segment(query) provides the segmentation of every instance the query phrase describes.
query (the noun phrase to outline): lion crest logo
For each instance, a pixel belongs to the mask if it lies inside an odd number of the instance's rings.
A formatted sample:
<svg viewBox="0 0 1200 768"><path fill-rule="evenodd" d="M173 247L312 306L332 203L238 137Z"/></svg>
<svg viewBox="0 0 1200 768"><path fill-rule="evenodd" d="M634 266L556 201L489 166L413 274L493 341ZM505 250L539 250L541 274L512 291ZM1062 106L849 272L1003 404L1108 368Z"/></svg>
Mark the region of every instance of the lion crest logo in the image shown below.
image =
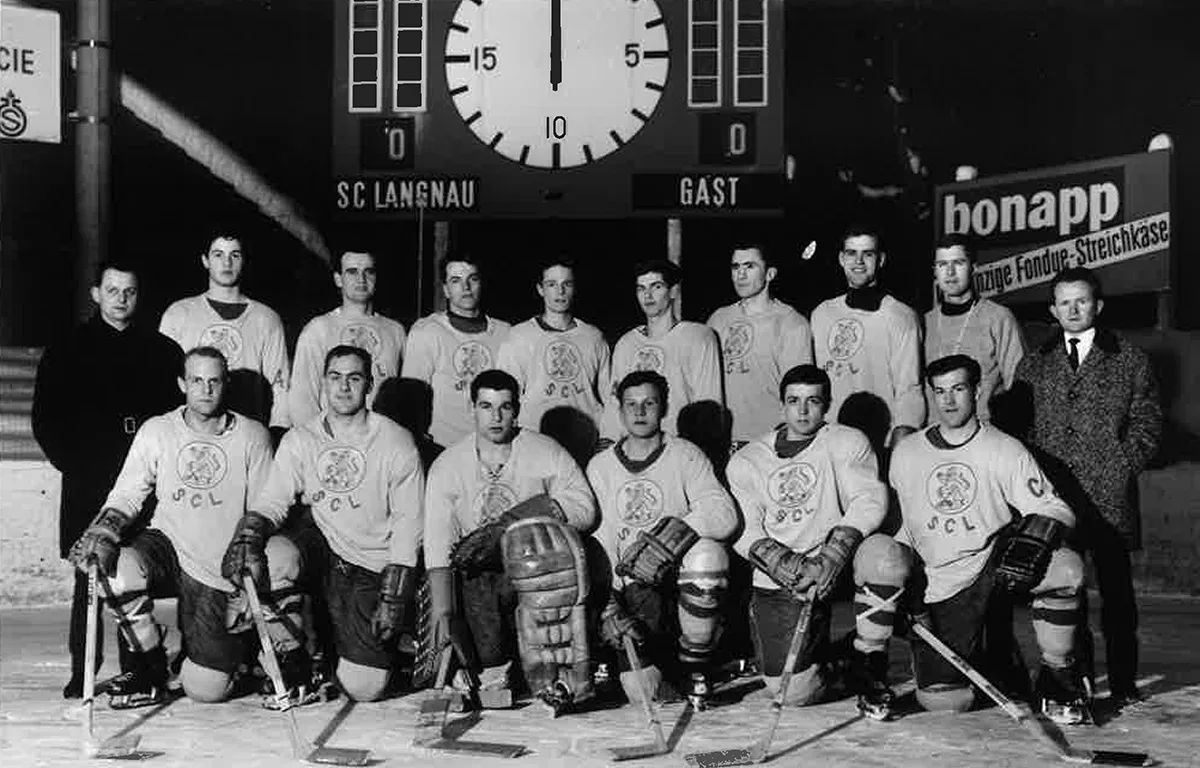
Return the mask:
<svg viewBox="0 0 1200 768"><path fill-rule="evenodd" d="M834 360L845 361L857 354L862 347L865 333L862 323L855 318L839 318L830 329L827 345L831 356Z"/></svg>
<svg viewBox="0 0 1200 768"><path fill-rule="evenodd" d="M365 455L357 448L343 446L325 449L318 458L316 467L319 482L326 491L334 493L344 493L353 491L361 485L365 472Z"/></svg>
<svg viewBox="0 0 1200 768"><path fill-rule="evenodd" d="M618 507L622 521L627 525L636 528L646 528L654 523L662 516L664 504L664 495L661 489L654 481L647 479L635 479L624 484L618 491Z"/></svg>
<svg viewBox="0 0 1200 768"><path fill-rule="evenodd" d="M729 327L724 338L722 348L723 354L726 360L735 360L744 357L751 349L754 337L754 330L751 324L743 322L736 322Z"/></svg>
<svg viewBox="0 0 1200 768"><path fill-rule="evenodd" d="M810 500L816 484L817 474L813 466L804 462L797 462L788 464L772 472L768 479L768 492L772 501L783 507L792 508L802 506Z"/></svg>
<svg viewBox="0 0 1200 768"><path fill-rule="evenodd" d="M381 339L375 328L366 324L352 324L342 329L340 336L340 343L350 345L361 349L367 352L374 358L378 357L382 343Z"/></svg>
<svg viewBox="0 0 1200 768"><path fill-rule="evenodd" d="M582 370L581 355L579 351L573 343L566 341L557 341L548 345L545 352L544 362L547 375L556 382L574 382Z"/></svg>
<svg viewBox="0 0 1200 768"><path fill-rule="evenodd" d="M660 347L652 345L647 345L637 349L634 370L641 371L653 371L661 374L665 367L665 351Z"/></svg>
<svg viewBox="0 0 1200 768"><path fill-rule="evenodd" d="M177 472L180 479L187 487L199 490L206 490L217 486L225 477L228 467L228 460L221 446L209 442L193 441L182 447L177 456Z"/></svg>
<svg viewBox="0 0 1200 768"><path fill-rule="evenodd" d="M219 323L207 327L200 336L196 346L209 346L218 350L223 354L230 369L235 368L244 347L244 341L241 331L233 325L224 323Z"/></svg>
<svg viewBox="0 0 1200 768"><path fill-rule="evenodd" d="M519 502L513 489L502 483L489 483L482 488L474 500L473 506L479 525L484 525L494 521Z"/></svg>
<svg viewBox="0 0 1200 768"><path fill-rule="evenodd" d="M452 358L453 368L457 376L461 379L469 381L482 371L492 367L492 360L491 351L484 345L476 341L469 341L460 345L455 351Z"/></svg>
<svg viewBox="0 0 1200 768"><path fill-rule="evenodd" d="M927 481L927 496L930 504L936 513L946 515L954 515L963 512L974 503L978 486L975 474L970 466L959 462L949 462L937 466L930 474Z"/></svg>

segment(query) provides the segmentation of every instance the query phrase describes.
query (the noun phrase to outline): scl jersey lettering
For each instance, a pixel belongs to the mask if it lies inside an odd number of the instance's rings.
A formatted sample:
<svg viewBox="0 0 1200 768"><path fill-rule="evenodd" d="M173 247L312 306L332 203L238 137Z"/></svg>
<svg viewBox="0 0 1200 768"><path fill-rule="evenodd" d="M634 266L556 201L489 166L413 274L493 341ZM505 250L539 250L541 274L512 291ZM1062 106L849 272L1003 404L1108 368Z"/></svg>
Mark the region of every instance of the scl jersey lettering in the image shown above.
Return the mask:
<svg viewBox="0 0 1200 768"><path fill-rule="evenodd" d="M357 509L361 507L361 503L354 499L352 494L339 495L337 494L327 494L323 491L318 491L313 498L313 504L318 504L325 500L328 496L329 500L328 507L331 512L337 512L348 504L350 508Z"/></svg>
<svg viewBox="0 0 1200 768"><path fill-rule="evenodd" d="M930 531L935 532L940 532L948 535L959 534L965 534L977 530L977 526L972 524L969 517L946 516L932 515L925 527Z"/></svg>
<svg viewBox="0 0 1200 768"><path fill-rule="evenodd" d="M187 504L194 509L198 508L206 502L211 506L219 506L224 505L222 501L213 496L211 492L202 493L198 492L192 494L187 500ZM180 502L188 494L185 489L180 488L175 491L171 497L173 501Z"/></svg>

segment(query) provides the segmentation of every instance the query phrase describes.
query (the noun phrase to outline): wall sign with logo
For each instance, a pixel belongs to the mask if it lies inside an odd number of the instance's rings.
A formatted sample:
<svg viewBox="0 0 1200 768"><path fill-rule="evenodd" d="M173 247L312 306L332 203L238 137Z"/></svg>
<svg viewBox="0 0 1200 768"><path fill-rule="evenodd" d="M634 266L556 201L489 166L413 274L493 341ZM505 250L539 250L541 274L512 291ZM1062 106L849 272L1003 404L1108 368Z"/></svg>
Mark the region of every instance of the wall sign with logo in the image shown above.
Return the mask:
<svg viewBox="0 0 1200 768"><path fill-rule="evenodd" d="M58 13L5 3L0 10L0 139L61 143L60 26Z"/></svg>

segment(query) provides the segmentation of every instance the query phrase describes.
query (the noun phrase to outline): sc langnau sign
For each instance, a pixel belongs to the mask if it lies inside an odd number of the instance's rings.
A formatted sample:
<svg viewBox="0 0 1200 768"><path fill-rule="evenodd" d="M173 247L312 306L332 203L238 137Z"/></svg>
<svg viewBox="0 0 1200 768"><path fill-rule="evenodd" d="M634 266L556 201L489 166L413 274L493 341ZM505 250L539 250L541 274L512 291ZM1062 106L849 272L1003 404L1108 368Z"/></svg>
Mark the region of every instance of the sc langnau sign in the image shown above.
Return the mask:
<svg viewBox="0 0 1200 768"><path fill-rule="evenodd" d="M966 233L976 245L975 287L981 296L1001 296L1012 302L1045 300L1045 286L1060 269L1076 265L1101 270L1106 292L1116 294L1165 290L1170 283L1171 214L1170 152L1158 151L938 186L935 191L935 223L937 234Z"/></svg>

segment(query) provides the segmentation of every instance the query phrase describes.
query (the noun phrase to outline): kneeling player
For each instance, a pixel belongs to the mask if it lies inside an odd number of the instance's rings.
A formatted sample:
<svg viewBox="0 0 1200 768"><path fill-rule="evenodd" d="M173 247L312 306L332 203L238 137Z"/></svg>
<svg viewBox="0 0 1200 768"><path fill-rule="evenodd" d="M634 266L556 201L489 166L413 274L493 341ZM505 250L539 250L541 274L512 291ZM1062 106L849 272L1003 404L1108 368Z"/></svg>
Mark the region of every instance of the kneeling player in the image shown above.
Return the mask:
<svg viewBox="0 0 1200 768"><path fill-rule="evenodd" d="M222 566L222 575L238 583L243 572L262 573L265 559L274 569L273 553L263 545L270 533L282 526L290 508L297 501L311 506L311 512L285 524L280 532L302 552L305 577L323 585L338 660L335 673L343 690L356 701L381 699L387 689L397 650L396 645L415 586L415 569L420 538L423 472L416 445L406 429L365 407L373 383L371 354L357 347L339 344L326 354L323 378L326 409L306 424L295 426L282 439L266 485L239 526Z"/></svg>
<svg viewBox="0 0 1200 768"><path fill-rule="evenodd" d="M889 477L898 494L904 522L896 538L916 551L926 582L923 605L913 613L961 656L978 659L986 616L996 590L1032 596L1032 622L1042 661L1035 690L1042 713L1064 725L1088 721L1088 699L1073 657L1073 636L1083 581L1081 556L1062 545L1075 517L1021 443L975 416L981 366L967 355L952 355L929 363L925 376L932 390L937 423L900 443L893 454ZM914 648L918 701L929 710L963 710L971 706L975 698L968 681L932 649L916 641Z"/></svg>
<svg viewBox="0 0 1200 768"><path fill-rule="evenodd" d="M590 527L595 518L595 502L584 475L567 451L549 437L517 426L520 387L510 374L495 369L482 372L469 385L476 432L446 449L431 466L426 494L424 547L430 587L433 654L453 642L474 672L482 672L486 688L508 688L519 679L510 663L519 658L528 690L557 716L592 696L585 613L589 582L580 530Z"/></svg>
<svg viewBox="0 0 1200 768"><path fill-rule="evenodd" d="M123 655L123 673L110 684L111 706L118 709L152 705L165 700L168 671L163 641L167 630L153 616L153 597L177 595L183 641L188 657L179 672L184 691L195 701L220 702L231 693L233 676L244 656L243 635L230 633L230 618L237 618L235 591L221 575L221 557L250 499L263 486L271 463L270 437L263 425L225 408L227 374L225 357L212 347L197 347L186 354L179 383L187 401L183 407L147 421L136 434L120 474L102 510L71 550L70 560L83 570L93 557L108 579L109 607L123 628L122 639L131 653ZM289 629L298 626L299 596L293 588L299 567L297 552L278 536L270 541L271 568L259 574L264 584L264 603L271 607L268 629L277 651L287 659L301 652L302 641ZM127 534L151 491L157 494L158 504L148 528L128 538ZM238 621L237 630L249 629L249 625Z"/></svg>
<svg viewBox="0 0 1200 768"><path fill-rule="evenodd" d="M907 559L901 546L890 537L875 532L883 520L887 501L886 489L878 476L877 460L865 435L855 428L824 422L830 399L830 379L824 371L810 364L788 369L780 383L783 425L750 442L729 461L727 476L745 519L745 529L735 548L756 567L751 606L759 659L768 689L777 691L788 648L804 599L814 598L813 617L788 694L789 703L814 703L824 691L828 669L829 598L834 592L843 569L853 556L856 620L849 665L849 688L858 695L858 708L870 718L889 719L895 697L887 684L887 641L892 634L895 604L907 576Z"/></svg>
<svg viewBox="0 0 1200 768"><path fill-rule="evenodd" d="M587 472L600 504L601 522L596 534L615 573L608 602L602 613L601 634L606 643L620 650L623 635L630 634L640 643L652 691L665 673L676 673L694 706L702 709L709 691L709 666L720 635L721 610L728 587L729 559L725 543L733 534L739 521L732 499L717 480L712 465L699 448L688 440L664 433L661 426L668 407L668 383L659 373L637 370L621 379L615 391L625 436L591 460ZM623 671L621 685L632 701L640 698L637 683ZM620 669L628 670L623 654Z"/></svg>

